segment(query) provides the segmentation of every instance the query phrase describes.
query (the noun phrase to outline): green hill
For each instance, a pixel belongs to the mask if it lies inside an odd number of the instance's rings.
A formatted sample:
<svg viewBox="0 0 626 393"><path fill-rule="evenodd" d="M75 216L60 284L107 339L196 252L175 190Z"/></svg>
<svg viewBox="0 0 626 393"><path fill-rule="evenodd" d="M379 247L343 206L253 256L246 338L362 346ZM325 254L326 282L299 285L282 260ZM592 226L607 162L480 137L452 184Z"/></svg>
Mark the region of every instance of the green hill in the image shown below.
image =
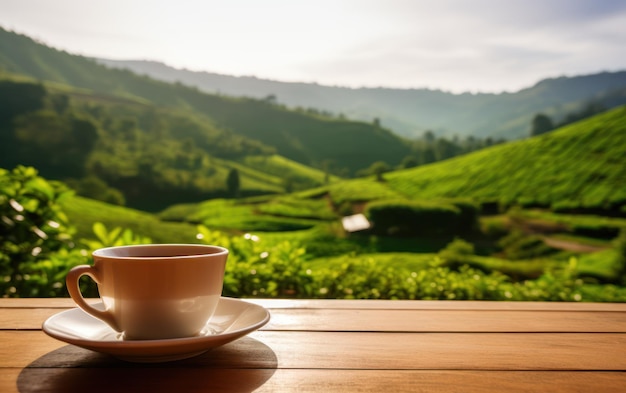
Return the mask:
<svg viewBox="0 0 626 393"><path fill-rule="evenodd" d="M0 29L0 72L26 75L40 80L61 83L88 90L100 94L113 95L144 103L151 103L161 107L184 109L198 113L210 120L216 128L249 138L275 148L278 154L306 165L331 168L336 173L352 174L376 161L384 161L391 165L398 165L410 152L410 147L397 136L373 123L350 121L313 114L303 111L295 111L276 104L271 98L265 99L235 98L203 93L196 88L162 82L119 69L110 69L89 59L53 49L38 43L25 36Z"/></svg>
<svg viewBox="0 0 626 393"><path fill-rule="evenodd" d="M315 204L316 219L324 221L338 221L341 216L362 212L369 203L375 201L414 201L467 200L481 204L487 210L491 208L504 210L514 205L525 207L543 207L562 212L580 212L622 216L626 215L626 122L626 107L621 107L537 137L503 144L441 162L383 174L383 181L378 181L373 177L345 180L285 196L268 197L262 200L210 201L200 204L173 206L163 212L162 217L173 220L210 223L214 227L249 231L251 222L262 223L268 216L310 218L307 205ZM225 221L222 217L235 217L246 216L246 220Z"/></svg>
<svg viewBox="0 0 626 393"><path fill-rule="evenodd" d="M322 171L314 169L275 154L275 149L249 138L216 127L212 121L198 113L183 109L159 107L148 102L76 89L65 85L46 83L42 85L22 77L12 80L0 78L0 167L10 169L18 165L35 166L44 177L66 181L82 195L109 202L151 211L163 209L171 204L198 201L214 197L239 196L280 193L317 186L336 178ZM236 189L229 189L228 179L234 172L239 180Z"/></svg>
<svg viewBox="0 0 626 393"><path fill-rule="evenodd" d="M407 197L423 199L444 197L469 198L485 203L495 202L507 205L514 204L548 206L558 209L594 209L626 212L626 107L621 107L528 140L506 143L443 162L388 174L385 178L389 188Z"/></svg>

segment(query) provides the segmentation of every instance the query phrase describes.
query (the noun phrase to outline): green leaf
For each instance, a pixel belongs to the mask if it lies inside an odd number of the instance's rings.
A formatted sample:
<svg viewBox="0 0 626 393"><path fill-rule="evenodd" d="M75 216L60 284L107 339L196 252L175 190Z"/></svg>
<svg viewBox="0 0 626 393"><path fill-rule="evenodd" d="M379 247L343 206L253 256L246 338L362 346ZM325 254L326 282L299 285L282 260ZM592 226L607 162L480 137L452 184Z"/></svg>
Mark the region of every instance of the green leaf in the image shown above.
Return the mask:
<svg viewBox="0 0 626 393"><path fill-rule="evenodd" d="M106 244L108 246L117 245L116 241L120 235L120 233L124 229L120 227L116 227L109 232L108 236L108 240Z"/></svg>
<svg viewBox="0 0 626 393"><path fill-rule="evenodd" d="M25 200L20 201L22 206L23 206L26 211L33 213L37 211L40 205L39 200L34 198L29 198Z"/></svg>
<svg viewBox="0 0 626 393"><path fill-rule="evenodd" d="M92 227L92 229L97 238L103 245L107 244L108 240L108 234L105 225L100 222L95 222Z"/></svg>
<svg viewBox="0 0 626 393"><path fill-rule="evenodd" d="M54 188L45 180L41 178L37 177L30 180L24 184L24 187L31 190L43 195L49 200L54 199L55 193Z"/></svg>

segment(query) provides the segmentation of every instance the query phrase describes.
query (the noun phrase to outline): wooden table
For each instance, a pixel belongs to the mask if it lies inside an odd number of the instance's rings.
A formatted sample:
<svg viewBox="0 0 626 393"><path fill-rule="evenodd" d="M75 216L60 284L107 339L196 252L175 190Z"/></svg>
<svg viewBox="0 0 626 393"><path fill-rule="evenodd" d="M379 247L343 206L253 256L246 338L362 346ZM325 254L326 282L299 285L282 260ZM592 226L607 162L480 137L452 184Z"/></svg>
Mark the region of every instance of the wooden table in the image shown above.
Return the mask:
<svg viewBox="0 0 626 393"><path fill-rule="evenodd" d="M341 392L360 391L383 392L487 392L626 392L626 304L542 303L425 301L249 300L270 309L272 320L259 331L194 358L176 362L156 364L134 364L63 343L47 336L40 328L46 317L74 306L70 299L0 299L0 392L171 392L246 391Z"/></svg>

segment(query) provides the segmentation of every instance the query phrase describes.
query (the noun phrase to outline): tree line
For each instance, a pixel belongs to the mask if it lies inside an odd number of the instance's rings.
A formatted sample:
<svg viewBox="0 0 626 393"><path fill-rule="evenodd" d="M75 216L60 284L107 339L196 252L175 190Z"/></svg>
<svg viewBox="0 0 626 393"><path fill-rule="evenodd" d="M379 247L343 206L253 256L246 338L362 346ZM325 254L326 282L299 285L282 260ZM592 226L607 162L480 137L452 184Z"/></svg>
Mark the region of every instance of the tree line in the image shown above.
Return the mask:
<svg viewBox="0 0 626 393"><path fill-rule="evenodd" d="M533 118L530 129L530 136L537 136L567 125L590 117L603 112L607 109L602 103L592 101L578 110L569 113L560 121L555 121L549 116L543 113L537 113Z"/></svg>
<svg viewBox="0 0 626 393"><path fill-rule="evenodd" d="M104 97L92 96L86 99L78 99L63 93L49 92L42 84L7 81L0 81L0 167L10 169L20 165L36 167L43 176L64 181L81 195L115 204L132 206L146 210L158 210L175 203L196 201L215 196L227 196L232 190L234 180L228 180L229 168L224 167L220 160L234 159L248 155L268 155L276 152L273 148L251 139L218 129L206 121L173 110L125 102L120 103L110 102ZM246 189L248 193L257 194L265 191Z"/></svg>
<svg viewBox="0 0 626 393"><path fill-rule="evenodd" d="M373 163L368 167L357 172L357 176L367 176L372 175L376 176L378 180L382 180L382 175L387 172L397 169L407 169L444 160L506 142L506 138L495 138L489 137L483 138L479 138L472 136L468 136L461 138L456 135L450 138L443 136L437 137L433 131L426 130L421 137L408 142L410 146L411 153L403 158L398 166L393 166L383 161L377 161Z"/></svg>

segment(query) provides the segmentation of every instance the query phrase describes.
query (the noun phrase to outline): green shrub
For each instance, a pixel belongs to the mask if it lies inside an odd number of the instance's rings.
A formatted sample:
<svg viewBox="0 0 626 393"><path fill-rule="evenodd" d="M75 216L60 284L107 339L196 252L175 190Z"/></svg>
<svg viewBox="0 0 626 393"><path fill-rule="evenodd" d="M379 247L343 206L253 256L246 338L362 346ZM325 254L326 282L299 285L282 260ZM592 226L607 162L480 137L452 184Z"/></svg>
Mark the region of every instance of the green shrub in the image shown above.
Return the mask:
<svg viewBox="0 0 626 393"><path fill-rule="evenodd" d="M257 236L248 233L243 236L237 236L231 237L221 232L209 229L203 226L198 226L198 239L207 244L215 244L229 249L229 255L225 274L223 294L227 296L238 297L307 297L312 295L309 286L312 282L312 276L302 267L306 250L296 242L290 241L284 241L269 243Z"/></svg>
<svg viewBox="0 0 626 393"><path fill-rule="evenodd" d="M70 249L73 245L72 240L73 228L69 226L67 218L59 206L59 200L72 193L63 183L47 181L39 176L34 168L19 166L11 171L0 168L0 278L0 293L4 296L37 293L29 283L28 277L32 277L39 268L38 263L47 260L51 254L63 249Z"/></svg>
<svg viewBox="0 0 626 393"><path fill-rule="evenodd" d="M482 217L479 222L480 222L480 231L486 236L490 239L497 239L506 236L509 232L509 225L506 216L500 215L498 216L494 216Z"/></svg>
<svg viewBox="0 0 626 393"><path fill-rule="evenodd" d="M91 262L91 258L89 250L80 248L62 249L56 252L48 254L43 258L37 261L22 265L20 268L20 273L13 282L16 292L11 295L18 297L67 297L68 295L65 284L65 278L70 269L78 265L87 264ZM82 293L86 297L97 297L98 295L96 284L92 280L82 279L80 283Z"/></svg>
<svg viewBox="0 0 626 393"><path fill-rule="evenodd" d="M456 238L443 249L439 252L439 256L443 261L445 266L456 269L464 265L469 265L472 263L471 259L475 253L474 245L460 238Z"/></svg>
<svg viewBox="0 0 626 393"><path fill-rule="evenodd" d="M461 209L449 203L423 202L400 200L385 200L372 202L367 205L365 213L373 223L373 232L378 234L395 235L434 235L457 234L471 229L470 224L464 221L464 217L461 213Z"/></svg>
<svg viewBox="0 0 626 393"><path fill-rule="evenodd" d="M474 230L478 228L479 217L480 209L479 205L471 201L463 200L448 200L447 202L454 206L460 211L459 222L459 229L465 232L469 232Z"/></svg>

